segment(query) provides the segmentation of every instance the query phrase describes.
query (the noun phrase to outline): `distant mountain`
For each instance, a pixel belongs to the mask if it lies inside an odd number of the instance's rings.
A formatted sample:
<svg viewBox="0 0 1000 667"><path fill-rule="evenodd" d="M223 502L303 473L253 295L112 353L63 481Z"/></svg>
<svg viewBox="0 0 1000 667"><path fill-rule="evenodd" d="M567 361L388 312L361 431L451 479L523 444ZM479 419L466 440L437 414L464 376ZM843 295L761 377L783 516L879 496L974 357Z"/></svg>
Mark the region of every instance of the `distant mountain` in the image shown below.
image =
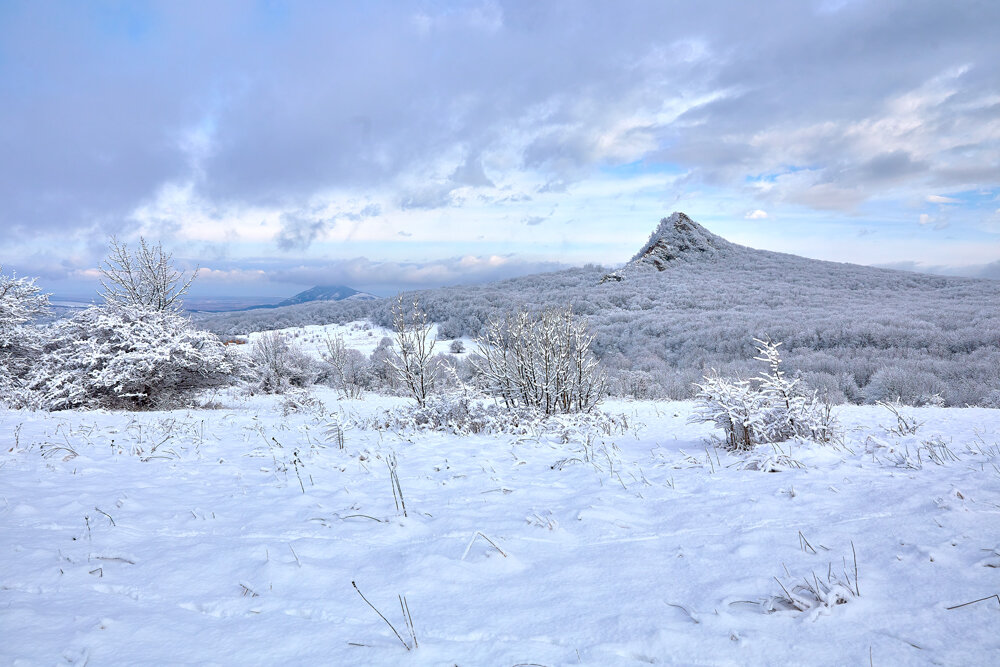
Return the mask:
<svg viewBox="0 0 1000 667"><path fill-rule="evenodd" d="M344 286L315 286L278 303L278 307L316 301L370 300L378 299L379 297Z"/></svg>
<svg viewBox="0 0 1000 667"><path fill-rule="evenodd" d="M367 301L378 300L380 297L345 286L316 286L274 304L259 305L241 309L248 310L270 309L320 301Z"/></svg>

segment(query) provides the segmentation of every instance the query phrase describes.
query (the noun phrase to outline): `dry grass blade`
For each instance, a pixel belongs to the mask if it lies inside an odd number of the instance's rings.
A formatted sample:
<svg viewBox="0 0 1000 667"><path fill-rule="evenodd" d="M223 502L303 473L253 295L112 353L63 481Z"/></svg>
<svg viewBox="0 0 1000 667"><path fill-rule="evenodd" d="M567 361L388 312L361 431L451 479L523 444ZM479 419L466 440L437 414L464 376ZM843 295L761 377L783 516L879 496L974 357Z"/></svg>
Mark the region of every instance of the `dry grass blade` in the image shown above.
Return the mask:
<svg viewBox="0 0 1000 667"><path fill-rule="evenodd" d="M950 607L946 607L946 610L951 610L967 606L992 599L996 599L1000 604L1000 594L994 594L989 596L968 602L956 605Z"/></svg>
<svg viewBox="0 0 1000 667"><path fill-rule="evenodd" d="M356 582L352 581L352 586L369 607L373 609L378 615L390 628L396 636L408 651L412 650L411 648L392 624L363 594L357 586Z"/></svg>

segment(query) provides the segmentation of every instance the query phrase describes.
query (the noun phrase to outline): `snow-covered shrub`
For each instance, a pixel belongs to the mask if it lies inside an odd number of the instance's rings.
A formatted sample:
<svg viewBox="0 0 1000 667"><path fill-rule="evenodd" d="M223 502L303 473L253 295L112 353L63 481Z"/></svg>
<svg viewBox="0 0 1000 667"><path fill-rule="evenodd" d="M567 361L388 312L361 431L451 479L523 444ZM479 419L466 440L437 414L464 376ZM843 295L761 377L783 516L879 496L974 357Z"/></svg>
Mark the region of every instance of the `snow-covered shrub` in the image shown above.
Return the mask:
<svg viewBox="0 0 1000 667"><path fill-rule="evenodd" d="M332 385L341 392L344 398L353 399L360 398L365 390L371 388L373 381L373 376L369 360L357 350L347 347L342 335L331 338L328 334L324 341L324 346L320 351L323 360L329 366Z"/></svg>
<svg viewBox="0 0 1000 667"><path fill-rule="evenodd" d="M621 369L611 375L610 386L613 393L618 396L639 399L653 399L665 396L665 390L653 375L645 370Z"/></svg>
<svg viewBox="0 0 1000 667"><path fill-rule="evenodd" d="M588 332L586 322L575 317L572 309L552 309L536 314L522 310L490 321L482 338L478 339L478 369L485 381L487 392L502 399L507 408L524 407L538 409L546 414L586 412L594 408L603 396L606 382L605 376L590 349L594 337Z"/></svg>
<svg viewBox="0 0 1000 667"><path fill-rule="evenodd" d="M465 352L465 346L462 340L453 340L449 347L449 351L453 354L460 354Z"/></svg>
<svg viewBox="0 0 1000 667"><path fill-rule="evenodd" d="M423 406L434 389L437 378L436 365L433 361L433 352L436 342L425 312L420 309L418 301L414 300L410 310L405 309L401 295L393 307L393 325L397 350L387 358L387 362L394 372L397 381L404 386L417 402L418 406Z"/></svg>
<svg viewBox="0 0 1000 667"><path fill-rule="evenodd" d="M948 390L947 385L935 375L913 365L903 364L897 366L882 368L875 372L864 390L868 403L878 403L888 401L896 401L914 406L929 405L943 405L942 394Z"/></svg>
<svg viewBox="0 0 1000 667"><path fill-rule="evenodd" d="M607 414L597 410L586 413L547 415L534 408L520 406L508 407L461 392L450 392L446 394L436 394L428 398L424 406L398 408L382 411L363 421L361 426L370 430L409 431L440 431L462 435L482 433L498 433L537 436L543 434L557 434L560 442L584 438L587 432L606 435L625 432L629 427L627 417Z"/></svg>
<svg viewBox="0 0 1000 667"><path fill-rule="evenodd" d="M395 373L389 362L393 357L392 346L392 339L386 336L381 339L375 349L369 357L369 364L372 375L373 388L379 388L388 389L393 386L395 379Z"/></svg>
<svg viewBox="0 0 1000 667"><path fill-rule="evenodd" d="M754 359L768 363L768 372L749 380L721 378L717 374L706 376L703 382L697 384L696 410L691 418L691 422L712 422L725 433L725 447L732 451L749 451L759 444L780 442L795 438L818 442L829 442L835 435L836 424L829 404L819 399L816 392L806 392L798 379L788 379L781 367L781 359L777 348L780 343L755 339L758 355Z"/></svg>
<svg viewBox="0 0 1000 667"><path fill-rule="evenodd" d="M298 413L311 414L321 417L325 415L327 411L325 404L305 389L295 388L284 393L281 405L282 411L282 415L286 417L292 414Z"/></svg>
<svg viewBox="0 0 1000 667"><path fill-rule="evenodd" d="M280 332L270 331L255 339L251 347L249 359L250 363L249 375L251 383L259 390L266 393L283 393L293 387L302 388L313 384L318 374L317 364L295 344Z"/></svg>
<svg viewBox="0 0 1000 667"><path fill-rule="evenodd" d="M0 274L0 396L17 403L23 390L22 381L29 369L31 360L39 353L43 341L39 330L31 325L32 321L48 311L48 295L43 294L32 279Z"/></svg>
<svg viewBox="0 0 1000 667"><path fill-rule="evenodd" d="M42 407L52 410L105 407L132 409L156 408L182 398L193 391L228 383L234 371L234 359L214 334L194 329L187 319L174 312L124 307L105 307L88 308L52 325L43 353L30 372L28 385Z"/></svg>
<svg viewBox="0 0 1000 667"><path fill-rule="evenodd" d="M898 401L880 401L877 405L886 409L892 416L896 423L889 426L883 426L883 429L888 433L899 437L911 435L915 435L924 422L919 421L903 408L903 405Z"/></svg>

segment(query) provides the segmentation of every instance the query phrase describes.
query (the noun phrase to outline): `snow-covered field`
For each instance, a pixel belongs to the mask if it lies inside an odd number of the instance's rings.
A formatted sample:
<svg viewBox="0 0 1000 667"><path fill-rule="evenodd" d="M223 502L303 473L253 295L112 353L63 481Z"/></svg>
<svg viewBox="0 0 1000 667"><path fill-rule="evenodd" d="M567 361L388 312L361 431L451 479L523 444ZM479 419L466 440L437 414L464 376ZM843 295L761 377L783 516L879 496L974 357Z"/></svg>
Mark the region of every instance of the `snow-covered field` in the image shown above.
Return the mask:
<svg viewBox="0 0 1000 667"><path fill-rule="evenodd" d="M487 665L739 664L995 664L999 658L1000 562L1000 411L984 409L904 409L921 424L914 434L891 433L897 419L882 407L841 407L848 449L800 447L790 453L806 467L771 473L740 469L738 459L705 443L710 426L686 424L691 403L606 403L604 411L628 415L625 433L555 427L526 436L382 431L361 428L363 417L408 401L371 395L362 401L338 401L332 390L315 390L325 408L283 415L281 398L218 395L215 409L144 413L0 411L0 661L4 664L430 664ZM806 583L847 601L826 607L800 588ZM393 455L406 512L396 502L389 461ZM811 610L785 610L783 587ZM342 415L344 447L330 427L330 412ZM400 633L400 639L352 587L352 582ZM414 624L410 634L397 596L404 596Z"/></svg>
<svg viewBox="0 0 1000 667"><path fill-rule="evenodd" d="M316 359L321 359L326 349L326 339L341 337L347 347L357 350L367 357L371 355L384 337L394 338L394 331L364 321L356 321L343 324L309 325L298 327L291 327L274 330L299 347L301 351ZM434 353L450 354L450 340L437 340L437 325L433 323L430 327L430 339L435 341ZM247 341L247 345L236 346L235 350L248 352L251 345L263 336L265 332L252 332L239 337ZM463 358L475 350L476 344L472 338L466 337L458 339L463 343L464 351L456 355Z"/></svg>

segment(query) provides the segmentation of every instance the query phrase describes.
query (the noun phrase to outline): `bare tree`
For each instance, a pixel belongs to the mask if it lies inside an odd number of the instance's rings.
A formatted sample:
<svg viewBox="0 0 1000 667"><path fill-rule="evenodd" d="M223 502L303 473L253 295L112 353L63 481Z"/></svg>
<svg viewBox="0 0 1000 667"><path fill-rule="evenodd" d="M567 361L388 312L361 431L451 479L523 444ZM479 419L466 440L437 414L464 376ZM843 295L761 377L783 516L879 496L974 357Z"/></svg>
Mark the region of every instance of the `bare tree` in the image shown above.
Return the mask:
<svg viewBox="0 0 1000 667"><path fill-rule="evenodd" d="M320 350L321 358L331 366L334 384L340 391L344 398L351 399L361 398L365 387L371 384L371 374L369 362L360 352L347 346L342 335L338 335L334 337L327 335L324 342L324 349Z"/></svg>
<svg viewBox="0 0 1000 667"><path fill-rule="evenodd" d="M508 407L525 406L539 409L547 414L590 411L604 394L605 377L589 348L594 338L587 330L586 323L576 318L570 309L553 309L537 314L522 311L489 321L483 337L478 340L478 357L475 363L485 379L489 391L503 400Z"/></svg>
<svg viewBox="0 0 1000 667"><path fill-rule="evenodd" d="M161 244L149 245L144 238L140 238L139 247L133 254L126 245L111 237L109 256L101 266L103 297L108 305L122 307L135 307L156 311L180 311L182 298L187 292L197 274L198 268L187 278L173 267L171 254L164 251Z"/></svg>
<svg viewBox="0 0 1000 667"><path fill-rule="evenodd" d="M407 311L401 294L392 309L396 348L395 353L387 362L399 380L422 407L433 390L436 381L437 369L433 359L433 351L436 342L426 315L420 308L417 300L413 300L412 309Z"/></svg>

